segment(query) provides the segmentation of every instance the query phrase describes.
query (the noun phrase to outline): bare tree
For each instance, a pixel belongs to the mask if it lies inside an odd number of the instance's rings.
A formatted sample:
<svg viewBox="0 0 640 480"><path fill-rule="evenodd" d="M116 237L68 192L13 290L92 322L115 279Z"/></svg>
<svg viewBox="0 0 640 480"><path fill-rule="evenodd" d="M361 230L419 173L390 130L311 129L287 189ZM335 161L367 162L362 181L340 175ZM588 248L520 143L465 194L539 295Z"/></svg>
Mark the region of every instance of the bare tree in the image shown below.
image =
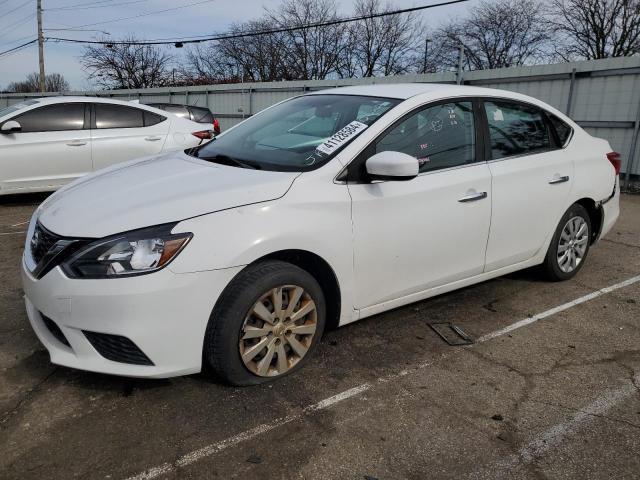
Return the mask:
<svg viewBox="0 0 640 480"><path fill-rule="evenodd" d="M336 70L341 46L344 28L342 24L314 27L304 27L310 25L331 21L338 18L336 5L334 0L285 0L276 11L268 11L267 17L276 28L284 29L293 27L297 28L283 33L284 50L280 52L287 60L287 70L291 72L291 76L298 79L323 79Z"/></svg>
<svg viewBox="0 0 640 480"><path fill-rule="evenodd" d="M136 45L132 43L116 43L110 44L108 40L104 40L104 44L97 44L86 46L80 59L89 79L104 88L145 88L161 86L171 83L173 57L159 47L151 45ZM129 37L123 42L136 42L135 38Z"/></svg>
<svg viewBox="0 0 640 480"><path fill-rule="evenodd" d="M360 20L353 23L326 24L338 19L336 0L285 0L276 10L267 10L260 19L235 25L231 28L232 35L207 46L197 46L189 49L181 73L186 82L199 84L226 82L324 79L331 77L353 77L400 74L410 71L422 71L425 33L423 25L416 14L400 14ZM381 0L357 0L354 13L359 17L394 10L391 4L383 4Z"/></svg>
<svg viewBox="0 0 640 480"><path fill-rule="evenodd" d="M233 64L231 60L221 51L218 44L208 44L206 45L197 45L189 48L186 52L185 61L180 70L180 74L184 83L192 85L201 85L221 83L234 83L238 81L240 70L239 63Z"/></svg>
<svg viewBox="0 0 640 480"><path fill-rule="evenodd" d="M458 62L458 53L460 44L465 46L465 67L469 69L490 69L514 66L537 62L549 56L551 34L544 17L544 6L540 0L488 0L471 9L467 18L450 22L439 29L434 39L434 51L441 66L445 68L455 67Z"/></svg>
<svg viewBox="0 0 640 480"><path fill-rule="evenodd" d="M237 38L228 38L206 46L197 46L188 50L184 72L185 77L194 83L212 83L248 81L271 81L294 78L288 68L289 57L284 53L286 47L282 33L274 33L258 34L256 33L277 29L271 20L263 18L259 20L234 25L230 30L231 35L248 35Z"/></svg>
<svg viewBox="0 0 640 480"><path fill-rule="evenodd" d="M550 23L553 30L558 34L561 41L557 42L556 52L563 60L580 59L596 59L632 55L640 52L640 0L551 0L551 10Z"/></svg>
<svg viewBox="0 0 640 480"><path fill-rule="evenodd" d="M369 77L379 75L391 75L404 73L414 68L420 46L424 45L425 29L422 23L414 13L408 13L364 19L350 25L345 46L346 53L341 58L339 69L342 76L356 76ZM355 16L364 16L395 10L393 5L389 3L383 5L381 0L357 0L355 4Z"/></svg>
<svg viewBox="0 0 640 480"><path fill-rule="evenodd" d="M10 83L7 88L7 92L25 93L36 92L40 92L39 73L34 72L27 75L26 79L23 81ZM63 92L69 90L69 85L64 76L58 73L45 74L45 90L48 92Z"/></svg>

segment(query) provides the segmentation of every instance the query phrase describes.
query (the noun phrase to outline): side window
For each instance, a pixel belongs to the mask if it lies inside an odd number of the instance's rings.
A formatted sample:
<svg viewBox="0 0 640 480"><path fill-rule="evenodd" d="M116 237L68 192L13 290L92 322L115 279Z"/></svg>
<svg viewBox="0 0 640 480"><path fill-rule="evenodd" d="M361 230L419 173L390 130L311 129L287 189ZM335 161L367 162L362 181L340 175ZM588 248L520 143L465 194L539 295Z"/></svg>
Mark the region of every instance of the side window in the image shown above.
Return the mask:
<svg viewBox="0 0 640 480"><path fill-rule="evenodd" d="M144 116L144 125L145 127L155 125L167 119L164 116L151 112L145 110L143 114Z"/></svg>
<svg viewBox="0 0 640 480"><path fill-rule="evenodd" d="M555 130L559 140L560 148L566 146L570 139L573 133L573 129L567 124L552 114L548 113L547 115L551 122Z"/></svg>
<svg viewBox="0 0 640 480"><path fill-rule="evenodd" d="M131 128L144 127L143 110L137 108L105 103L94 103L96 129Z"/></svg>
<svg viewBox="0 0 640 480"><path fill-rule="evenodd" d="M11 119L19 122L22 128L21 132L25 133L34 132L59 131L82 130L84 126L85 107L85 103L65 103L45 106L33 109Z"/></svg>
<svg viewBox="0 0 640 480"><path fill-rule="evenodd" d="M190 117L189 112L185 107L178 105L173 105L169 104L164 106L163 109L164 110L173 114L174 114L179 117L189 119Z"/></svg>
<svg viewBox="0 0 640 480"><path fill-rule="evenodd" d="M535 107L508 101L485 101L484 104L489 128L491 151L491 159L498 159L514 155L531 154L551 149L549 130L542 111Z"/></svg>
<svg viewBox="0 0 640 480"><path fill-rule="evenodd" d="M208 109L202 108L190 107L191 116L191 120L196 122L203 123L213 123L214 119L213 115Z"/></svg>
<svg viewBox="0 0 640 480"><path fill-rule="evenodd" d="M418 159L421 173L440 169L453 167L475 162L475 136L473 107L472 102L462 102L441 104L423 109L409 116L383 134L375 143L375 153L386 151L396 151L405 153Z"/></svg>

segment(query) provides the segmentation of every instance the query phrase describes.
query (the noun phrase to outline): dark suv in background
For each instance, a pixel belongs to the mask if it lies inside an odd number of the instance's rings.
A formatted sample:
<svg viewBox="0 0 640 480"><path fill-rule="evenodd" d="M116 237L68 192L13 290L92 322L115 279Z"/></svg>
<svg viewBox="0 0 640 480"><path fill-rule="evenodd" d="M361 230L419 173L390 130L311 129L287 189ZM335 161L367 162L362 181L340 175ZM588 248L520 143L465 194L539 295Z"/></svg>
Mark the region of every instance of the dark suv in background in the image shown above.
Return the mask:
<svg viewBox="0 0 640 480"><path fill-rule="evenodd" d="M209 125L216 135L221 132L219 122L208 108L188 105L164 103L149 103L148 105L168 112L176 115L182 118L186 118L198 123Z"/></svg>

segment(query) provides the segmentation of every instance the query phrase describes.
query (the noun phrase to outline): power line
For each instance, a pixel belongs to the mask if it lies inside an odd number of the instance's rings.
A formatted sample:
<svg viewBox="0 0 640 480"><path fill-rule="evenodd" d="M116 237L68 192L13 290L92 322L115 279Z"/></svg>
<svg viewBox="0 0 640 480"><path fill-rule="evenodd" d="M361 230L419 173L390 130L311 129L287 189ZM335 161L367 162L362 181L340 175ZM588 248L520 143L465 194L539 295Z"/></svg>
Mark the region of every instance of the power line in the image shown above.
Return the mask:
<svg viewBox="0 0 640 480"><path fill-rule="evenodd" d="M183 44L199 43L213 41L251 37L270 34L283 33L347 23L364 20L420 11L432 8L466 2L470 0L450 0L444 2L433 4L366 15L355 17L341 18L323 22L319 22L291 27L285 27L272 29L256 30L244 33L226 33L208 36L176 37L172 40L160 39L141 41L128 41L88 40L54 37L47 37L47 40L59 42L86 44L119 45L170 45L176 43L176 40ZM188 38L183 41L179 38Z"/></svg>
<svg viewBox="0 0 640 480"><path fill-rule="evenodd" d="M22 8L30 3L32 3L33 0L27 0L27 1L1 15L4 17Z"/></svg>
<svg viewBox="0 0 640 480"><path fill-rule="evenodd" d="M67 29L47 29L50 31L58 31L62 30L67 31L71 31L85 27L101 25L127 20L144 17L161 13L178 10L184 8L212 2L214 0L204 0L198 2L171 8L149 12L133 16L128 17L124 17L105 21L81 25L73 26Z"/></svg>
<svg viewBox="0 0 640 480"><path fill-rule="evenodd" d="M0 52L0 57L2 57L14 52L15 52L28 46L37 42L39 40L36 38L30 41L16 47Z"/></svg>
<svg viewBox="0 0 640 480"><path fill-rule="evenodd" d="M28 35L14 39L3 44L2 46L7 46L21 42L27 39L31 39L34 35L33 33Z"/></svg>
<svg viewBox="0 0 640 480"><path fill-rule="evenodd" d="M37 15L34 13L32 13L11 24L11 27L1 30L0 31L0 38L4 37L9 33L17 28L35 17Z"/></svg>
<svg viewBox="0 0 640 480"><path fill-rule="evenodd" d="M65 7L61 7L49 8L43 10L45 11L56 11L77 10L81 10L101 8L110 8L112 7L128 5L146 2L150 0L133 0L120 3L110 3L100 2L80 4Z"/></svg>
<svg viewBox="0 0 640 480"><path fill-rule="evenodd" d="M97 0L99 1L88 2L76 4L57 7L49 8L44 10L53 10L68 9L78 7L79 7L102 4L113 2L115 0Z"/></svg>

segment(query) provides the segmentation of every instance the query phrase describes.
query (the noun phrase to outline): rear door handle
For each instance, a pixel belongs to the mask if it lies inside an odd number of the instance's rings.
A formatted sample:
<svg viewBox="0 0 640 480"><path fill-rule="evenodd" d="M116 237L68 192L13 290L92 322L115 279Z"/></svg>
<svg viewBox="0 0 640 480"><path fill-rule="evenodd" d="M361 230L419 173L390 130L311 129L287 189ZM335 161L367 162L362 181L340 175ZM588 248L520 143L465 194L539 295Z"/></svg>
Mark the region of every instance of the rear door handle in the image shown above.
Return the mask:
<svg viewBox="0 0 640 480"><path fill-rule="evenodd" d="M66 145L71 146L83 146L87 144L87 142L86 141L76 140L72 140L72 141L67 143Z"/></svg>
<svg viewBox="0 0 640 480"><path fill-rule="evenodd" d="M146 139L144 140L149 141L158 141L162 139L162 137L158 136L149 136L144 138Z"/></svg>
<svg viewBox="0 0 640 480"><path fill-rule="evenodd" d="M478 192L474 193L471 193L464 196L457 200L462 203L475 201L487 198L487 192Z"/></svg>
<svg viewBox="0 0 640 480"><path fill-rule="evenodd" d="M568 176L555 176L552 180L548 182L548 183L552 185L562 183L569 181L570 177Z"/></svg>

